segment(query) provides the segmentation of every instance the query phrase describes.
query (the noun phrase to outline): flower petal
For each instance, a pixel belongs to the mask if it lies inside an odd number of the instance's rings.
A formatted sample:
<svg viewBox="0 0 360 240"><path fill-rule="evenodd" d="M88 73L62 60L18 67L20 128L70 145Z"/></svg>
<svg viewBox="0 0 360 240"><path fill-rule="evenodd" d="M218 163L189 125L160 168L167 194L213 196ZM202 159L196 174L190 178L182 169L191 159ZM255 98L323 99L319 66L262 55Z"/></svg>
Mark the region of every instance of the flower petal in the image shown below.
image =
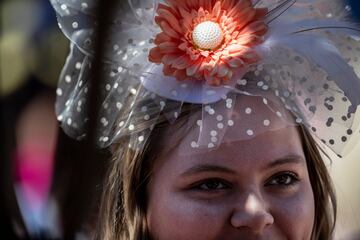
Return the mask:
<svg viewBox="0 0 360 240"><path fill-rule="evenodd" d="M225 77L228 73L230 69L228 67L225 63L220 63L218 68L217 75L217 76L221 78Z"/></svg>
<svg viewBox="0 0 360 240"><path fill-rule="evenodd" d="M151 49L149 53L149 61L152 62L157 63L161 63L161 60L163 56L163 54L161 54L159 47L154 47L156 48Z"/></svg>
<svg viewBox="0 0 360 240"><path fill-rule="evenodd" d="M158 45L158 46L161 53L165 54L170 53L174 53L179 51L178 46L179 45L173 42L165 42Z"/></svg>
<svg viewBox="0 0 360 240"><path fill-rule="evenodd" d="M175 60L179 57L178 54L167 54L163 55L163 56L161 60L164 64L168 65L172 65Z"/></svg>
<svg viewBox="0 0 360 240"><path fill-rule="evenodd" d="M190 60L189 59L186 55L183 55L177 58L177 59L173 61L172 66L174 68L179 69L183 69L187 68L190 64Z"/></svg>
<svg viewBox="0 0 360 240"><path fill-rule="evenodd" d="M176 79L182 81L180 80L185 80L187 78L186 71L187 70L183 70L184 69L180 70L176 70L174 73L174 75Z"/></svg>
<svg viewBox="0 0 360 240"><path fill-rule="evenodd" d="M165 9L158 9L158 12L159 16L166 20L171 27L176 31L181 34L183 34L183 29L179 26L179 22L177 18L169 11Z"/></svg>
<svg viewBox="0 0 360 240"><path fill-rule="evenodd" d="M234 7L236 2L235 0L223 0L222 3L222 8L225 9L230 9Z"/></svg>
<svg viewBox="0 0 360 240"><path fill-rule="evenodd" d="M240 35L243 34L255 34L260 36L265 34L268 30L268 27L264 22L260 21L256 21L254 22L253 22L248 25L240 31Z"/></svg>
<svg viewBox="0 0 360 240"><path fill-rule="evenodd" d="M164 42L170 42L171 40L171 38L163 32L162 32L158 34L157 34L154 41L155 44L158 45Z"/></svg>
<svg viewBox="0 0 360 240"><path fill-rule="evenodd" d="M239 0L235 6L229 11L228 16L230 17L234 17L232 18L237 19L242 11L245 9L250 8L248 9L253 9L251 5L251 1L247 0Z"/></svg>
<svg viewBox="0 0 360 240"><path fill-rule="evenodd" d="M186 70L187 77L188 76L190 77L195 75L198 71L201 65L202 61L200 60L193 62Z"/></svg>
<svg viewBox="0 0 360 240"><path fill-rule="evenodd" d="M244 66L245 64L245 62L240 58L235 58L237 57L231 59L231 60L227 62L230 67L235 68L239 68Z"/></svg>
<svg viewBox="0 0 360 240"><path fill-rule="evenodd" d="M164 33L173 38L177 38L176 39L180 38L180 35L175 31L171 28L171 27L166 21L162 21L160 24L160 26Z"/></svg>
<svg viewBox="0 0 360 240"><path fill-rule="evenodd" d="M213 18L214 16L217 20L220 16L221 10L221 2L219 1L217 1L212 11Z"/></svg>

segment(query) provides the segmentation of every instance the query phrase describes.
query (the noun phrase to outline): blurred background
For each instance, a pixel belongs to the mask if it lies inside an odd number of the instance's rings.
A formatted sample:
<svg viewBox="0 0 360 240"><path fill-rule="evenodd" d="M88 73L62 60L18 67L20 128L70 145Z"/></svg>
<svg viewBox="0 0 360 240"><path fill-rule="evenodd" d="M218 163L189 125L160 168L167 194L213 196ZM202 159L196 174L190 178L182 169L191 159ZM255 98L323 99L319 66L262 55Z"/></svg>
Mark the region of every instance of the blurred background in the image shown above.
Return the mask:
<svg viewBox="0 0 360 240"><path fill-rule="evenodd" d="M101 191L99 188L109 154L106 150L96 152L94 157L97 161L88 161L84 155L84 143L74 141L65 136L59 128L54 112L55 91L57 80L69 50L69 43L58 28L54 12L48 0L1 0L0 5L1 26L0 33L0 130L1 134L0 177L0 239L46 239L50 238L71 239L86 239L86 232L95 216L98 197ZM360 144L344 159L335 161L329 166L337 192L339 203L339 219L335 239L360 239ZM355 17L360 18L360 0L347 1Z"/></svg>

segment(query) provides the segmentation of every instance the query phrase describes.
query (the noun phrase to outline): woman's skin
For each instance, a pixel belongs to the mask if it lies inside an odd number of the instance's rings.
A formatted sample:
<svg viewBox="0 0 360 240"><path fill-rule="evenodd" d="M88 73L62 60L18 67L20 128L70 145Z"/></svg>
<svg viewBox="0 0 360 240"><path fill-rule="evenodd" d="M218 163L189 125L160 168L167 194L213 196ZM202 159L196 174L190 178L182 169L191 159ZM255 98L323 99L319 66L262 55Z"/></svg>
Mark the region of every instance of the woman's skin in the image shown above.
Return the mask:
<svg viewBox="0 0 360 240"><path fill-rule="evenodd" d="M226 142L227 135L218 149L203 153L186 155L178 153L182 145L189 143L189 137L185 137L177 148L156 160L154 164L152 177L148 187L148 198L147 221L150 233L153 239L165 240L172 239L190 240L233 239L256 239L279 240L283 239L300 240L310 240L314 221L314 199L300 137L295 126L285 126L273 131L268 131L251 139L232 142ZM165 140L171 141L171 135L167 135Z"/></svg>

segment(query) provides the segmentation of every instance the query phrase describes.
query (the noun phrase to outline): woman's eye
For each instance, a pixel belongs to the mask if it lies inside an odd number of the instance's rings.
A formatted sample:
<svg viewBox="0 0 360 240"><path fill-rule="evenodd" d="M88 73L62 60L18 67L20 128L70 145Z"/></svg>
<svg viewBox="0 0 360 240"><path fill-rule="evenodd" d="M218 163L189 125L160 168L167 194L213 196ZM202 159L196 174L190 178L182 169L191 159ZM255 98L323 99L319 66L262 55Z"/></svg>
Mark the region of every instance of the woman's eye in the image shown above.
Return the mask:
<svg viewBox="0 0 360 240"><path fill-rule="evenodd" d="M196 188L196 189L204 191L211 191L220 190L228 188L228 187L223 181L215 179L210 179L212 180L207 180L201 183L194 187Z"/></svg>
<svg viewBox="0 0 360 240"><path fill-rule="evenodd" d="M287 173L282 173L277 175L271 179L270 180L267 184L267 185L274 186L278 185L283 186L289 186L294 184L299 181L299 179L295 173L289 172L285 172Z"/></svg>

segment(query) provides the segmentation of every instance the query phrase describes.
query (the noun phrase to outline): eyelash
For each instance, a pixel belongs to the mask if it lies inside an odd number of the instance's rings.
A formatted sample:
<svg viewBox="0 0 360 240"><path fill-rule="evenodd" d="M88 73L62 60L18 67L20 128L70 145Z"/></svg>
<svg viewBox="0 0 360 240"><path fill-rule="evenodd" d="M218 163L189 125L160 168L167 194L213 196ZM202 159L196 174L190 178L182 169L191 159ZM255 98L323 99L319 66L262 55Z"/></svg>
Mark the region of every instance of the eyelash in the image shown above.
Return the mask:
<svg viewBox="0 0 360 240"><path fill-rule="evenodd" d="M300 180L297 174L293 172L281 172L270 178L270 180L264 185L267 186L277 186L283 188L288 188L294 185L300 181ZM191 189L205 192L210 192L228 189L231 187L230 184L225 181L221 179L215 178L209 178L211 179L206 179L197 183L194 184L191 188ZM282 178L286 176L285 183L271 183L274 181L283 180L285 179L279 179ZM215 182L215 186L216 187L207 185L208 184L214 184Z"/></svg>
<svg viewBox="0 0 360 240"><path fill-rule="evenodd" d="M300 181L298 175L293 172L281 172L272 177L271 178L266 184L266 186L278 186L286 188L294 185ZM272 183L272 182L280 179L281 180L285 180L279 178L284 178L282 177L286 177L285 182L283 183ZM290 182L287 181L290 180Z"/></svg>
<svg viewBox="0 0 360 240"><path fill-rule="evenodd" d="M206 192L210 192L222 190L230 188L230 185L225 181L221 179L214 178L210 178L194 184L194 185L192 188L192 189ZM205 185L208 184L214 184L215 182L216 184L215 188L213 188ZM217 188L220 184L221 188Z"/></svg>

